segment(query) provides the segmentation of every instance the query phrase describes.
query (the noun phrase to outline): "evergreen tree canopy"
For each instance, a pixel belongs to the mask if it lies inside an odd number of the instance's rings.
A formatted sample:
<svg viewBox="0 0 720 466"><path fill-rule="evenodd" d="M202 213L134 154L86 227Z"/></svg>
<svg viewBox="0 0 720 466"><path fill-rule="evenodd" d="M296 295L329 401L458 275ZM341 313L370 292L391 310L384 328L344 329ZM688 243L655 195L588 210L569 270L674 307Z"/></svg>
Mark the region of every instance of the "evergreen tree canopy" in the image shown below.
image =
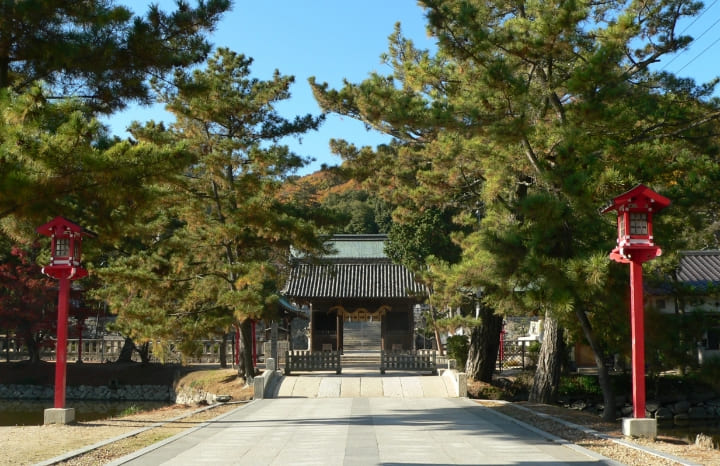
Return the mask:
<svg viewBox="0 0 720 466"><path fill-rule="evenodd" d="M576 260L585 261L610 250L615 238L612 218L598 215L599 206L642 181L682 205L658 217L657 238L665 238L669 248L699 240L715 203L710 185L718 177L716 140L718 101L711 97L715 84L702 85L652 70L649 65L687 45L691 39L675 33L676 20L697 12L700 4L685 1L623 2L540 2L511 5L494 1L428 0L425 4L430 33L438 38L438 53L417 50L398 28L390 38L390 49L385 58L394 73L387 77L375 73L360 84L347 83L340 91L310 80L322 109L352 116L395 137L393 143L370 150L335 141L335 147L358 172L406 209L452 206L464 211L457 218L475 226L477 232L467 237L465 249L477 263L475 278L502 291L494 304L508 309L518 305L516 289L537 290L531 305L572 303L588 277L571 280L569 266ZM695 228L671 235L681 218Z"/></svg>
<svg viewBox="0 0 720 466"><path fill-rule="evenodd" d="M72 99L55 102L49 101L40 87L35 87L25 94L0 93L0 191L0 231L18 241L26 242L35 237L35 227L58 215L78 220L87 228L99 233L101 241L117 237L127 225L132 224L136 215L158 195L156 183L179 172L191 162L190 154L183 147L171 144L153 145L143 142L121 141L109 138L104 127L90 114L82 103ZM98 241L90 241L89 248L94 248Z"/></svg>
<svg viewBox="0 0 720 466"><path fill-rule="evenodd" d="M610 319L625 320L622 303L628 281L615 279L618 267L609 267L607 256L615 241L615 218L597 213L610 199L642 182L676 202L655 219L655 240L667 250L715 243L710 226L717 210L716 188L719 175L717 136L720 102L712 97L716 81L703 85L652 69L653 64L688 45L691 39L676 32L678 20L698 12L702 4L690 0L614 1L551 1L511 3L492 0L423 0L430 34L438 39L438 53L417 49L396 27L385 59L393 74L386 76L375 73L359 84L347 83L338 91L310 79L316 98L324 110L350 116L394 137L392 144L359 150L341 140L333 142L336 150L376 187L403 207L395 216L402 219L404 210L451 206L463 212L455 218L475 229L462 240L463 256L455 289L482 287L485 301L500 312L547 313L582 331L598 353L607 349L594 332Z"/></svg>
<svg viewBox="0 0 720 466"><path fill-rule="evenodd" d="M157 91L177 120L170 128L155 125L135 126L130 130L138 140L158 145L171 142L185 145L194 157L193 163L172 182L165 185L165 193L138 231L144 233L136 252L126 257L118 257L102 275L112 285L105 291L114 311L119 313L118 326L126 334L139 339L172 338L191 343L199 337L226 333L234 322L247 326L252 319L262 318L274 309L277 290L280 286L280 272L288 256L290 246L310 251L319 247L312 216L307 215L301 208L280 200L282 184L291 182L290 174L307 162L276 141L285 136L298 135L318 127L321 119L308 115L287 120L274 111L275 104L289 97L289 87L294 78L276 74L266 81L250 77L251 59L222 48L208 62L206 69L176 73L172 84L158 85ZM251 342L248 334L244 339L246 359L251 357ZM245 376L251 376L252 361L245 362Z"/></svg>
<svg viewBox="0 0 720 466"><path fill-rule="evenodd" d="M0 88L9 88L18 93L24 93L40 80L50 88L52 97L79 97L97 111L108 113L123 107L129 102L150 103L150 89L147 82L150 76L160 76L179 67L186 67L204 61L210 51L210 45L204 37L205 33L212 31L221 14L230 8L230 0L199 0L197 8L192 8L187 1L178 0L176 12L164 13L156 4L150 6L145 17L136 16L124 6L116 6L113 0L19 0L0 2Z"/></svg>

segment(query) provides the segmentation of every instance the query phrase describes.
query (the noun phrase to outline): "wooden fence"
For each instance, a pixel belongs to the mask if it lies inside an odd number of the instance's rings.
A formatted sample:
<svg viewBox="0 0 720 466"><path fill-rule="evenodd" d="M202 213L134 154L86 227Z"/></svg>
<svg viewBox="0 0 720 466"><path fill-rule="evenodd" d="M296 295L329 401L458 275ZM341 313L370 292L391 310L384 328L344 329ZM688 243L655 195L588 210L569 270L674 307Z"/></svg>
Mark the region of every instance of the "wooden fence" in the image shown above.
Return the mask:
<svg viewBox="0 0 720 466"><path fill-rule="evenodd" d="M83 339L81 344L80 339L68 339L67 361L74 362L80 359L84 362L104 362L117 360L124 343L124 338L107 337L102 339ZM192 357L183 357L172 342L164 344L162 348L154 348L151 342L150 349L150 361L165 363L219 363L221 340L204 340L199 342L199 351ZM16 346L13 340L7 341L0 338L0 361L17 361L24 360L29 357L25 348ZM55 349L54 342L50 345L46 345L41 348L41 359L49 361L55 361ZM226 350L228 364L232 363L233 347L233 342L228 340ZM133 352L132 361L140 362L140 358L137 352Z"/></svg>
<svg viewBox="0 0 720 466"><path fill-rule="evenodd" d="M433 374L438 374L437 366L436 351L432 350L419 350L415 351L391 352L381 351L380 373L384 374L386 370L423 371L429 371Z"/></svg>
<svg viewBox="0 0 720 466"><path fill-rule="evenodd" d="M276 367L280 367L285 365L285 360L286 354L289 350L289 342L286 340L278 340L277 343L277 350ZM264 360L271 357L271 352L272 344L269 340L262 343L262 356Z"/></svg>
<svg viewBox="0 0 720 466"><path fill-rule="evenodd" d="M537 362L537 352L529 349L528 342L516 340L504 340L502 348L498 351L497 364L497 369L502 372L505 369L520 368L524 370L529 367L534 366Z"/></svg>
<svg viewBox="0 0 720 466"><path fill-rule="evenodd" d="M322 351L292 350L285 353L285 374L289 375L294 371L335 371L337 375L342 372L341 361L341 353L338 351Z"/></svg>

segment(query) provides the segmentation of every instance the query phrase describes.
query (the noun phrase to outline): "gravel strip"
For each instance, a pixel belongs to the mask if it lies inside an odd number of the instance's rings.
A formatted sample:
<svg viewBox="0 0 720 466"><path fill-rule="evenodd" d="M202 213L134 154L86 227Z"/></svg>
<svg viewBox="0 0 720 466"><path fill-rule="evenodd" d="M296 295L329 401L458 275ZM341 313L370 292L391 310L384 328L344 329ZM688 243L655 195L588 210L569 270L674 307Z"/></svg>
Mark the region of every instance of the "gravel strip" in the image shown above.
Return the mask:
<svg viewBox="0 0 720 466"><path fill-rule="evenodd" d="M620 463L633 466L660 465L720 465L720 451L702 448L675 439L658 437L654 442L648 439L630 439L623 436L619 425L606 423L595 416L559 407L526 403L511 403L499 401L475 400L480 404L501 413L564 439L574 444L593 451Z"/></svg>

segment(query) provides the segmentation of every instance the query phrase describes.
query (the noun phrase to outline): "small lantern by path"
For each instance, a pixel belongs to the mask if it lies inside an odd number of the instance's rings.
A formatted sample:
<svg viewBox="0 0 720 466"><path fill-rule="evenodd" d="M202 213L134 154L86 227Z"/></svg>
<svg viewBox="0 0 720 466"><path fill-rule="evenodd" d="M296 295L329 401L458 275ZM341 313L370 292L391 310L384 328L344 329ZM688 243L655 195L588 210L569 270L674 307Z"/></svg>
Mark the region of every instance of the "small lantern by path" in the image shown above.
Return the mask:
<svg viewBox="0 0 720 466"><path fill-rule="evenodd" d="M75 416L74 409L65 407L68 321L70 282L87 276L87 271L81 267L81 246L83 236L96 236L76 224L62 217L57 217L51 221L37 228L37 233L51 237L51 263L42 269L42 273L59 280L58 316L56 353L54 408L44 410L44 424L65 424L74 422Z"/></svg>
<svg viewBox="0 0 720 466"><path fill-rule="evenodd" d="M646 419L645 408L645 368L644 345L644 314L642 264L660 255L662 251L654 242L652 223L652 215L670 205L671 201L641 184L616 198L601 212L617 211L617 227L618 231L617 246L610 252L610 258L617 262L630 264L631 316L633 409L634 418L623 420L623 432L626 436L655 438L657 434L656 419Z"/></svg>

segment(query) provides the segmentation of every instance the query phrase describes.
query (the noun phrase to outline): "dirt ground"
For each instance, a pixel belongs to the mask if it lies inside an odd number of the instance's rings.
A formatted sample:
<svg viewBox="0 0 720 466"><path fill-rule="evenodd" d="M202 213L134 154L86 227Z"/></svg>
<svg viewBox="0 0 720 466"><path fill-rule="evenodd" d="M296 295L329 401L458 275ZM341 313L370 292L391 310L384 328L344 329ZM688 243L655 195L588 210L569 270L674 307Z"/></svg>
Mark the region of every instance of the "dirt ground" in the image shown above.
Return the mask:
<svg viewBox="0 0 720 466"><path fill-rule="evenodd" d="M126 417L65 425L0 427L0 438L2 438L3 452L0 456L0 465L25 465L34 464L106 440L130 433L158 422L175 418L197 411L199 407L178 405ZM182 419L168 424L161 429L153 429L144 435L113 443L101 453L102 457L94 455L94 461L86 458L87 462L70 464L101 464L139 449L154 442L171 436L185 429L193 427L199 422L221 414L221 410L212 409L201 416ZM233 405L221 409L238 407Z"/></svg>
<svg viewBox="0 0 720 466"><path fill-rule="evenodd" d="M645 452L641 449L629 447L612 440L619 440L635 446L653 450L669 455L707 466L720 466L720 451L710 446L694 445L673 437L660 436L654 441L643 439L628 439L623 436L621 422L605 423L596 415L556 406L534 404L526 402L507 403L485 400L477 400L478 403L519 420L626 465L639 466L654 465L676 465L680 463L662 458ZM567 422L607 435L611 440L604 439L569 426Z"/></svg>

